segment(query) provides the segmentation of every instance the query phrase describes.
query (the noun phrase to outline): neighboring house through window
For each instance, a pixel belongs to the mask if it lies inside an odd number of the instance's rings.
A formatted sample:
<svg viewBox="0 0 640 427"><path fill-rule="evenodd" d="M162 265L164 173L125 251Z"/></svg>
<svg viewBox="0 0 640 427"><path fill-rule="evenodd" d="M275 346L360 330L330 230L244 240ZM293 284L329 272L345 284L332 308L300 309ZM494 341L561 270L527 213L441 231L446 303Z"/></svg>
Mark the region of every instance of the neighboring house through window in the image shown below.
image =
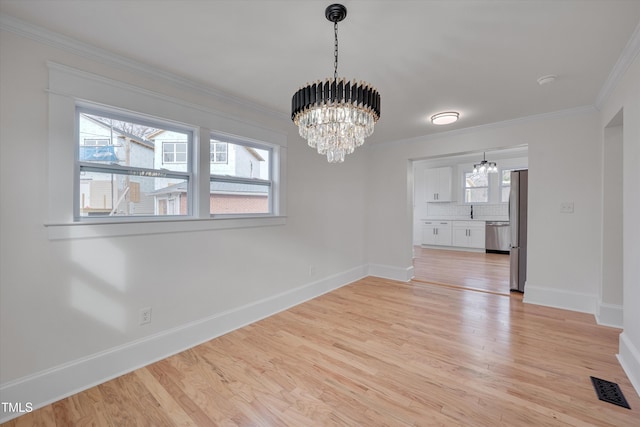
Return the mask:
<svg viewBox="0 0 640 427"><path fill-rule="evenodd" d="M166 206L160 208L155 194L160 190L183 184L186 190L191 178L187 162L191 133L183 130L173 129L161 122L153 123L142 122L135 117L115 116L106 112L79 108L77 112L79 149L77 161L78 179L77 203L74 217L110 217L184 215L189 213L189 196L188 191L178 194L170 194ZM168 133L174 142L160 144L147 138L148 134L155 136ZM179 167L168 167L165 162L159 162L160 149L164 160L169 156L174 163L180 163ZM114 145L104 145L104 141L116 141Z"/></svg>
<svg viewBox="0 0 640 427"><path fill-rule="evenodd" d="M212 159L218 157L220 147L224 146L226 161L224 165L212 163L210 173L210 214L215 215L231 214L235 215L250 214L271 214L273 210L273 188L271 160L273 156L273 150L269 146L239 138L222 137L221 135L213 135L210 144L210 155Z"/></svg>
<svg viewBox="0 0 640 427"><path fill-rule="evenodd" d="M105 146L110 144L110 139L106 138L102 139L88 138L84 138L83 145L88 146Z"/></svg>

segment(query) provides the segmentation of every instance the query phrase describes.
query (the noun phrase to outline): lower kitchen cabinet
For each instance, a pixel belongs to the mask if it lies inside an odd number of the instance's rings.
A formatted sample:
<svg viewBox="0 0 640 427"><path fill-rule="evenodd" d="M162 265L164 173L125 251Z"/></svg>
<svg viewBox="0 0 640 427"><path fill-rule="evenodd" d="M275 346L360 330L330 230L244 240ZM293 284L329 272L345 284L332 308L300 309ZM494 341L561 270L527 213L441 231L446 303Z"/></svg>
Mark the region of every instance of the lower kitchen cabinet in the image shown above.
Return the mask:
<svg viewBox="0 0 640 427"><path fill-rule="evenodd" d="M452 244L457 247L476 248L485 248L485 221L453 221L452 230Z"/></svg>
<svg viewBox="0 0 640 427"><path fill-rule="evenodd" d="M452 244L452 230L450 221L422 221L422 245L451 246Z"/></svg>

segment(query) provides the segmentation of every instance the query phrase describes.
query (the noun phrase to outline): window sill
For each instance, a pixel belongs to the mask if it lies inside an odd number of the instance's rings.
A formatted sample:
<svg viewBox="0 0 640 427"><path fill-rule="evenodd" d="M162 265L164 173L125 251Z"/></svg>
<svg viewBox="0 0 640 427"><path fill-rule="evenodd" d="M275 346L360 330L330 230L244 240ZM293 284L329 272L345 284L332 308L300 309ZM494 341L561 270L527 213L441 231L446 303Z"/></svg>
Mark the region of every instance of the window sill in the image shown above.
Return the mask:
<svg viewBox="0 0 640 427"><path fill-rule="evenodd" d="M94 238L171 233L241 228L273 226L283 225L287 222L285 216L268 216L263 217L233 217L210 219L191 219L135 220L129 220L125 222L78 222L62 224L44 224L48 231L48 240L57 240Z"/></svg>

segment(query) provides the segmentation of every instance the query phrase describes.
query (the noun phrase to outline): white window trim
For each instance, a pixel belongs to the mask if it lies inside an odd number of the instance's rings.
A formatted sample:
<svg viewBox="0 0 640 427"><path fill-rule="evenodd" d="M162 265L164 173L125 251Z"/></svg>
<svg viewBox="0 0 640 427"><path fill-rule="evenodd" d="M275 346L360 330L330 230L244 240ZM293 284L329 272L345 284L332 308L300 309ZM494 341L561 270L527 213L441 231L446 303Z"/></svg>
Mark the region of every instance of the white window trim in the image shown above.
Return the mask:
<svg viewBox="0 0 640 427"><path fill-rule="evenodd" d="M45 224L50 240L164 233L282 225L286 223L286 133L244 121L204 106L121 82L52 62L48 62L49 78L49 151L48 213ZM199 191L204 184L209 189L209 173L201 173L194 176L194 207L192 216L188 218L149 218L143 219L119 218L108 221L93 220L75 221L73 211L75 193L73 184L74 180L75 144L75 116L76 106L99 107L102 111L131 112L134 116L147 117L153 121L159 119L181 126L192 127L198 129L194 134L194 150L198 150L198 164L194 166L196 170L209 171L209 135L213 129L274 145L273 173L274 197L274 211L272 215L264 216L212 218L209 214L208 191Z"/></svg>

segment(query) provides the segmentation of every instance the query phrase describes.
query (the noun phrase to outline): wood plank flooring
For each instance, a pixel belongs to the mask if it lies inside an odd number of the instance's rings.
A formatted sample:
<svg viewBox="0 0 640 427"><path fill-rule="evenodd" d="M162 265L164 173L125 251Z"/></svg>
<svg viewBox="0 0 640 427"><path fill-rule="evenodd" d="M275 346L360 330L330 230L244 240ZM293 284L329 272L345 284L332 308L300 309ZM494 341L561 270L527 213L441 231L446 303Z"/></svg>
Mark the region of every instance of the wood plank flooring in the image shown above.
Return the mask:
<svg viewBox="0 0 640 427"><path fill-rule="evenodd" d="M414 280L447 285L507 295L509 294L509 271L510 267L508 254L501 254L432 249L414 246Z"/></svg>
<svg viewBox="0 0 640 427"><path fill-rule="evenodd" d="M527 426L640 426L640 400L616 360L619 330L596 325L591 315L521 303L521 299L416 282L404 283L368 277L288 310L8 422L6 426L188 426ZM591 375L619 383L632 410L599 401L590 382Z"/></svg>

